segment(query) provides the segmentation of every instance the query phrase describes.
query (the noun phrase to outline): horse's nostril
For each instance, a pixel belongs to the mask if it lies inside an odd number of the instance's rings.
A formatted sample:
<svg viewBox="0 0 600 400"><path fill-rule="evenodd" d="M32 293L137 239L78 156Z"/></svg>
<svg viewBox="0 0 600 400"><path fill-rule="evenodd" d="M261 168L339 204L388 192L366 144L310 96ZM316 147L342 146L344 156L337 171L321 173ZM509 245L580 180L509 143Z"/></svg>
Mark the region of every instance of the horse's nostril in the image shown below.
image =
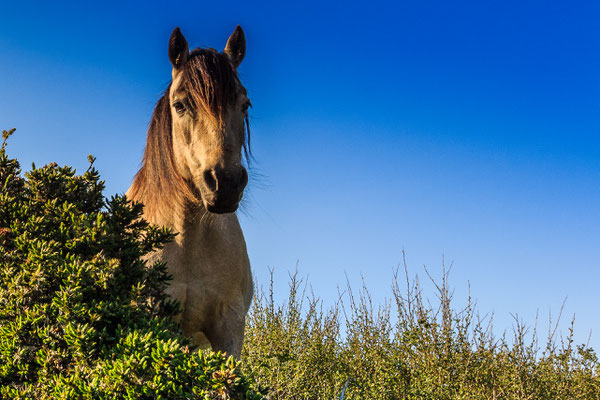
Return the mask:
<svg viewBox="0 0 600 400"><path fill-rule="evenodd" d="M240 179L240 184L243 189L247 184L248 182L248 174L246 169L242 167Z"/></svg>
<svg viewBox="0 0 600 400"><path fill-rule="evenodd" d="M215 192L218 188L218 182L217 180L215 171L212 169L208 170L205 170L203 174L204 180L207 187L213 192Z"/></svg>

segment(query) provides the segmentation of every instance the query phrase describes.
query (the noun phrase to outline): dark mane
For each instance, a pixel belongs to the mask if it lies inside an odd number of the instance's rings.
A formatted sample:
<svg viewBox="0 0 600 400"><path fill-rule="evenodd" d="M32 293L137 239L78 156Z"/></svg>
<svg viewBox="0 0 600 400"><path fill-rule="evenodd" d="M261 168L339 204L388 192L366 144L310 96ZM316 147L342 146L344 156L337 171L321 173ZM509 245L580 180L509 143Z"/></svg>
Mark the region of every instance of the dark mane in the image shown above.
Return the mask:
<svg viewBox="0 0 600 400"><path fill-rule="evenodd" d="M202 109L206 114L215 118L217 122L222 123L226 106L235 102L241 86L237 73L231 64L228 57L213 49L205 49L199 48L190 52L190 56L188 60L183 66L181 86L189 95L195 106Z"/></svg>
<svg viewBox="0 0 600 400"><path fill-rule="evenodd" d="M131 199L145 204L145 216L152 216L151 220L171 212L183 212L180 206L201 204L200 195L194 184L183 178L177 169L174 155L169 97L170 85L157 103L150 122L141 168L135 176L128 194ZM196 49L191 52L188 60L182 67L181 83L180 87L186 91L195 108L201 109L205 115L221 126L228 105L234 104L240 90L244 90L234 69L227 56L212 49ZM249 131L248 122L246 117L246 128L248 135L245 134L244 152L248 161Z"/></svg>

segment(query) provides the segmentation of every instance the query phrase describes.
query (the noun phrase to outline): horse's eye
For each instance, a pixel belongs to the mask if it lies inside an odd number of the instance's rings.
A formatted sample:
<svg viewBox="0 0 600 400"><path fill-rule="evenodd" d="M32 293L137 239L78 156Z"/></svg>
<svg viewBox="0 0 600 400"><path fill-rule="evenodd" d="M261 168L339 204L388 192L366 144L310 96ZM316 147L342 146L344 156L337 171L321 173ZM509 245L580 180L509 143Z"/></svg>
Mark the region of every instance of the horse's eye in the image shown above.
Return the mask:
<svg viewBox="0 0 600 400"><path fill-rule="evenodd" d="M253 106L251 104L249 100L248 102L246 102L243 106L243 112L246 113L248 112L249 107Z"/></svg>
<svg viewBox="0 0 600 400"><path fill-rule="evenodd" d="M177 102L173 104L173 106L175 109L177 113L182 114L186 109L183 103L181 102Z"/></svg>

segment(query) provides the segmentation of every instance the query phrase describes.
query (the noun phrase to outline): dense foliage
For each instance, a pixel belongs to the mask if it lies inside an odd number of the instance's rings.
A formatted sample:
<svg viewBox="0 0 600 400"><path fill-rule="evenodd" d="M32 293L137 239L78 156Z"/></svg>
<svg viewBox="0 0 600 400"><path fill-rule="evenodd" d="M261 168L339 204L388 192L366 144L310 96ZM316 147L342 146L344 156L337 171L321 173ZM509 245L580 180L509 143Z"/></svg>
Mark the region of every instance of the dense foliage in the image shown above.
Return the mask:
<svg viewBox="0 0 600 400"><path fill-rule="evenodd" d="M275 303L272 284L268 293L258 292L249 316L242 357L246 371L254 375L259 383L270 387L270 397L274 399L338 399L346 382L345 400L396 399L512 399L600 399L600 364L593 349L573 344L573 330L560 340L557 332L550 332L544 343L538 343L534 329L529 330L523 323L517 322L512 336L494 337L490 319L481 322L472 303L468 300L466 307L455 310L452 306L452 298L445 273L440 282L436 282L439 302L432 304L421 296L422 290L417 281L394 278L392 303L374 308L366 287L357 293L349 287L336 305L324 311L320 299L305 295L306 284L293 275L290 284L291 291L283 304Z"/></svg>
<svg viewBox="0 0 600 400"><path fill-rule="evenodd" d="M129 202L123 195L104 199L103 184L92 165L83 175L76 175L73 169L52 164L33 169L22 177L18 161L5 155L6 140L13 131L4 131L0 157L0 397L8 399L257 399L262 397L255 385L241 374L239 362L220 353L193 351L169 317L176 313L179 306L164 295L168 277L164 263L146 263L142 257L172 239L172 233L165 229L150 225L140 218L143 206Z"/></svg>
<svg viewBox="0 0 600 400"><path fill-rule="evenodd" d="M471 303L456 312L453 308L445 274L437 286L439 302L435 307L423 298L418 282L409 283L401 290L398 278L393 281L394 302L374 308L366 288L356 294L349 287L342 301L324 312L319 298L305 296L300 282L293 275L286 304L275 304L272 285L269 293L258 291L248 318L242 363L219 353L194 351L170 318L177 312L177 305L163 294L169 279L163 262L146 263L143 256L172 240L172 233L141 220L142 205L129 203L122 195L107 199L103 195L103 184L93 166L80 176L70 168L51 164L22 175L17 161L6 156L5 141L12 132L4 132L0 155L0 399L255 399L266 398L255 382L270 388L266 399L335 399L347 383L344 399L600 399L600 363L590 347L573 345L572 332L557 345L553 333L541 347L524 325L517 323L512 338L494 336L490 325L479 320Z"/></svg>

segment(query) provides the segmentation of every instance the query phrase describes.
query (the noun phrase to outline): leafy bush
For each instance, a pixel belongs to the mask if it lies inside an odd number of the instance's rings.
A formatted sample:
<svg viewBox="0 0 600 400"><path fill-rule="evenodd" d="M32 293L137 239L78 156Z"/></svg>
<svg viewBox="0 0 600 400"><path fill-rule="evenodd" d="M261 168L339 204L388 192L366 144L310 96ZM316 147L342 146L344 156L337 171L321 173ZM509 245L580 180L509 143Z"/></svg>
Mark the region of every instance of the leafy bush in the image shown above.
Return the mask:
<svg viewBox="0 0 600 400"><path fill-rule="evenodd" d="M493 336L490 319L486 324L479 319L470 298L466 307L457 311L452 308L452 300L445 272L442 281L436 284L439 302L434 306L423 298L418 281L402 283L396 273L392 288L394 297L391 304L374 307L366 287L357 294L349 287L336 305L324 311L318 297L304 295L305 284L294 274L291 278L289 295L283 305L275 303L272 283L268 293L258 290L248 320L243 352L244 369L260 383L271 388L269 396L274 399L333 399L338 397L346 381L350 379L345 395L346 400L376 399L600 399L600 364L593 348L573 345L573 328L558 346L552 332L543 346L538 346L535 331L529 335L527 327L517 321L512 338Z"/></svg>
<svg viewBox="0 0 600 400"><path fill-rule="evenodd" d="M345 396L347 400L374 399L600 399L600 365L594 350L585 346L574 346L572 333L557 346L552 334L540 349L534 334L529 341L526 327L517 323L512 340L495 337L489 325L479 320L472 304L455 312L445 274L438 288L439 304L434 307L424 300L417 280L401 290L398 277L393 281L393 304L374 308L365 287L357 295L348 287L345 299L324 312L318 297L305 297L301 282L293 275L287 304L275 304L272 285L268 293L257 291L248 321L243 352L243 364L220 353L194 351L171 319L179 307L163 294L168 278L164 263L145 264L142 257L172 239L173 233L140 220L142 205L129 203L122 195L107 199L102 195L103 184L92 165L83 175L76 175L73 169L52 164L31 170L22 177L18 162L5 154L5 141L0 149L0 398L14 399L261 399L265 394L256 383L270 387L267 399L335 399L350 377ZM13 132L2 132L5 140Z"/></svg>
<svg viewBox="0 0 600 400"><path fill-rule="evenodd" d="M17 160L8 158L5 151L6 141L13 130L3 132L3 143L0 149L0 396L9 399L196 399L205 398L258 399L263 397L254 383L243 376L239 362L220 353L191 351L179 328L168 318L177 313L178 305L164 295L168 277L164 263L145 263L142 257L173 239L173 234L165 229L150 225L142 219L142 205L130 203L123 195L105 199L102 192L104 186L92 164L84 174L76 175L74 169L53 164L30 170L23 178Z"/></svg>

